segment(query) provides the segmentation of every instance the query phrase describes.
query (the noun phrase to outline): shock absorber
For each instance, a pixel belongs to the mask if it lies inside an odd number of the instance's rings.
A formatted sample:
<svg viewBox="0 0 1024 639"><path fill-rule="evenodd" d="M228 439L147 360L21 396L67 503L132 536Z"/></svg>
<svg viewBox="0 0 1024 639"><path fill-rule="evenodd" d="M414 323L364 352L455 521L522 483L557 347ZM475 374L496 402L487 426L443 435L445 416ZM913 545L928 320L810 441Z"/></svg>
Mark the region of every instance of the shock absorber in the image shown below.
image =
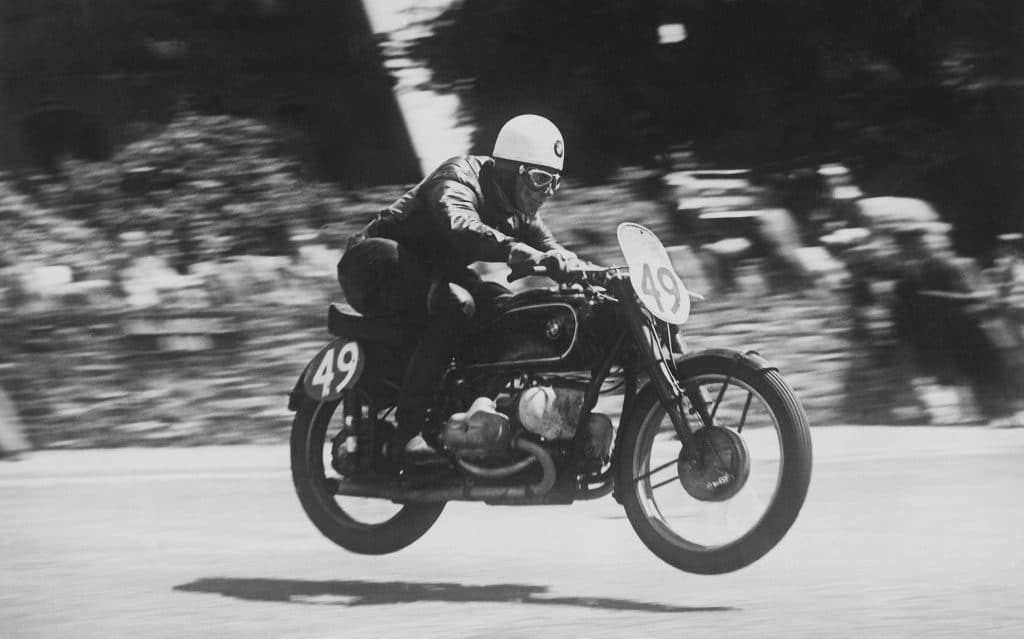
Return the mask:
<svg viewBox="0 0 1024 639"><path fill-rule="evenodd" d="M377 441L378 437L375 426L376 414L373 400L356 391L349 391L352 398L353 429L356 436L356 454L359 461L359 468L364 471L371 471L375 464L375 453L379 448L381 443Z"/></svg>
<svg viewBox="0 0 1024 639"><path fill-rule="evenodd" d="M362 455L357 453L365 448L365 442L360 441L362 418L362 408L355 392L351 390L345 390L342 396L342 425L339 431L332 440L332 467L343 476L349 476L364 466L361 459Z"/></svg>

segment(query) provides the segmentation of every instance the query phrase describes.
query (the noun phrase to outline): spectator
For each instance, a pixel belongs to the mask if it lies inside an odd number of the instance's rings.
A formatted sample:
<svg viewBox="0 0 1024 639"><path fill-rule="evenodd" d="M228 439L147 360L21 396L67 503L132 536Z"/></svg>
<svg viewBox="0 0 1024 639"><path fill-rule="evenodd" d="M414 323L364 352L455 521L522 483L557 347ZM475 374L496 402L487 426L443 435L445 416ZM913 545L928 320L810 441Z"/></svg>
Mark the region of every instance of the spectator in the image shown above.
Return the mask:
<svg viewBox="0 0 1024 639"><path fill-rule="evenodd" d="M945 233L948 225L914 224L894 232L904 261L894 292L893 317L897 335L912 348L917 363L926 374L936 376L941 384L953 384L965 379L971 387L980 411L990 420L1013 414L1013 401L1018 392L1011 365L1013 352L1021 349L1020 339L1001 312L992 292L985 290L976 274L973 261L959 258L952 251Z"/></svg>
<svg viewBox="0 0 1024 639"><path fill-rule="evenodd" d="M13 402L8 397L1 387L0 390L0 458L15 459L21 453L30 449L28 442L23 434L23 430Z"/></svg>

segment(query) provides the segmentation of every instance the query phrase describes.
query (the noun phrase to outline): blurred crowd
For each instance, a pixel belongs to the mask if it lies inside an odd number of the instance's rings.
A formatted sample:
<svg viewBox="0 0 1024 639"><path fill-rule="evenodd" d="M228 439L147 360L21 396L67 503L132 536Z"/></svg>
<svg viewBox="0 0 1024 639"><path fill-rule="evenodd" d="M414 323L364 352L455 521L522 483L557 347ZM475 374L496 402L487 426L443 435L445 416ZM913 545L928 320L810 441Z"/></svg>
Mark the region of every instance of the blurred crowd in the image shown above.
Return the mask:
<svg viewBox="0 0 1024 639"><path fill-rule="evenodd" d="M710 170L693 167L668 174L665 180L674 201L673 221L699 257L714 289L726 293L750 287L751 273L767 292L825 289L847 300L855 349L901 351L912 367L908 372L924 389L963 388L981 417L998 420L1019 413L1024 401L1024 337L1024 243L1020 234L1008 233L998 237L994 253L986 262L959 254L954 247L952 228L928 202L915 198L871 195L858 188L849 169L839 163L777 174L761 174L744 169Z"/></svg>

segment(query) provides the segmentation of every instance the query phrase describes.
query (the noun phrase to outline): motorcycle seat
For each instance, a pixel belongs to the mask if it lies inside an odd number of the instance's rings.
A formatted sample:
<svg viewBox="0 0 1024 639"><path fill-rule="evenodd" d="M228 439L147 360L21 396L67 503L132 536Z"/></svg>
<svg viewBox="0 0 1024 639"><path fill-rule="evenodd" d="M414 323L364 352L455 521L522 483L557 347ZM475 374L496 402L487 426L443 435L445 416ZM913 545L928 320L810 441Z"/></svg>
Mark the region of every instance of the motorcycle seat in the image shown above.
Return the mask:
<svg viewBox="0 0 1024 639"><path fill-rule="evenodd" d="M387 345L397 347L401 345L408 339L409 335L400 318L394 316L380 317L364 316L347 304L337 303L331 303L328 309L327 327L330 334L339 337L383 343Z"/></svg>

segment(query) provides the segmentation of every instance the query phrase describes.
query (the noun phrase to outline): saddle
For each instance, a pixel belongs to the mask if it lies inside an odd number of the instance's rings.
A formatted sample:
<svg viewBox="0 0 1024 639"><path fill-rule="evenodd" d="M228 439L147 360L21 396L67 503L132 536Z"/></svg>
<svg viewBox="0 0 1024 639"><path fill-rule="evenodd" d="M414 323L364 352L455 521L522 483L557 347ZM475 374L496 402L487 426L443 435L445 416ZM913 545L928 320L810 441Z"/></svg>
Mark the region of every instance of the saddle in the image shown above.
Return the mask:
<svg viewBox="0 0 1024 639"><path fill-rule="evenodd" d="M408 341L411 333L408 327L400 316L364 316L347 304L339 303L331 303L328 309L327 329L333 336L365 341L382 343L394 347L399 347Z"/></svg>

